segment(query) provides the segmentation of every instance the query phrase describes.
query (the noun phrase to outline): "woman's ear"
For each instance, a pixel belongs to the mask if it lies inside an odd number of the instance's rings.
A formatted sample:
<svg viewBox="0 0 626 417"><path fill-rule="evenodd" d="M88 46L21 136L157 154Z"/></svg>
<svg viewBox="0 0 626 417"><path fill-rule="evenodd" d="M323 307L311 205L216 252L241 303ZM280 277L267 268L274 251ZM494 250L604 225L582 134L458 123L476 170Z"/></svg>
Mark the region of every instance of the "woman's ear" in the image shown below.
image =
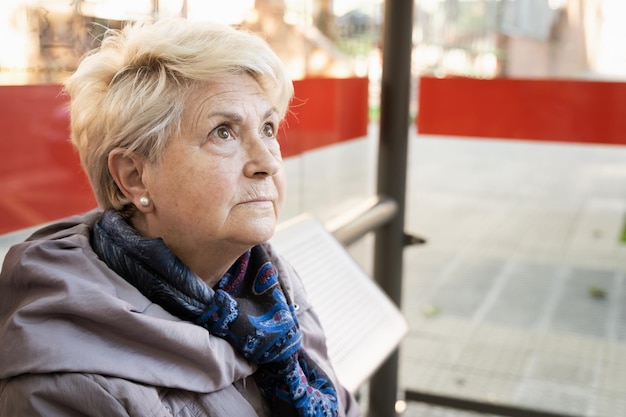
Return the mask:
<svg viewBox="0 0 626 417"><path fill-rule="evenodd" d="M145 184L143 175L145 167L148 163L144 157L141 157L122 148L115 148L109 153L108 160L108 168L111 175L119 188L126 198L136 206L139 211L146 212L150 211L152 208L147 188Z"/></svg>

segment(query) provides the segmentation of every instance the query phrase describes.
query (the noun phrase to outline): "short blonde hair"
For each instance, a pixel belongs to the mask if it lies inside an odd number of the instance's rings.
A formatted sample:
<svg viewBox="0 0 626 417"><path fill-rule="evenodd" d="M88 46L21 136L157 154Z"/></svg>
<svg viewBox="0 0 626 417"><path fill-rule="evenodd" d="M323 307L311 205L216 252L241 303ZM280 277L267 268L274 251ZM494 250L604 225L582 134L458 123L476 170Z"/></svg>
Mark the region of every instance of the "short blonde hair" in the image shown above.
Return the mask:
<svg viewBox="0 0 626 417"><path fill-rule="evenodd" d="M259 84L282 118L286 114L293 91L293 85L281 61L263 39L247 31L224 25L178 19L166 19L153 22L132 23L120 30L107 30L100 46L87 54L73 74L65 82L65 92L70 96L71 140L78 150L82 164L89 178L100 207L120 210L130 204L116 185L108 169L108 155L114 149L120 147L144 155L154 164L165 149L169 137L180 131L183 110L188 95L198 83L210 82L231 74L250 74Z"/></svg>

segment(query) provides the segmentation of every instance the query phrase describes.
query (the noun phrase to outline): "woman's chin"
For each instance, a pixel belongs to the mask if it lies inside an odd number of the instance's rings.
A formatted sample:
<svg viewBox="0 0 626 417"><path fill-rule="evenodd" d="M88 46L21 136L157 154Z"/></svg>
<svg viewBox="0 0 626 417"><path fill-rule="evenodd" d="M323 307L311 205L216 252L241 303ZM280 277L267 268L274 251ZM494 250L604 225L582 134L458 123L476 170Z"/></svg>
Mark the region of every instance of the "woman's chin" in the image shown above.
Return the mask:
<svg viewBox="0 0 626 417"><path fill-rule="evenodd" d="M251 246L266 242L271 239L275 232L277 222L275 218L266 218L262 219L259 219L252 222L245 226L242 225L240 232L241 232L240 239Z"/></svg>

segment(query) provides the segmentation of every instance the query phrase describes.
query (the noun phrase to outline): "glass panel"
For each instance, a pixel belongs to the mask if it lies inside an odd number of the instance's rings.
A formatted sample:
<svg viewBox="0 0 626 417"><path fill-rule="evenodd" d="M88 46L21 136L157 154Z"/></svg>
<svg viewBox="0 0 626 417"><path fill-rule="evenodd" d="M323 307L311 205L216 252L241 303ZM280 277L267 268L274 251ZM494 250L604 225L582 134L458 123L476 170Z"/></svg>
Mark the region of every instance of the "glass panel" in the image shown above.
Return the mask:
<svg viewBox="0 0 626 417"><path fill-rule="evenodd" d="M0 43L0 103L8 109L4 129L7 138L15 134L22 139L21 144L31 146L37 141L46 141L48 137L67 138L65 97L59 95L60 84L76 67L82 55L97 45L107 28L120 28L127 22L136 20L180 16L195 20L210 21L240 25L262 34L286 64L295 81L316 77L371 77L373 94L353 94L338 84L331 83L332 89L310 87L297 93L298 112L304 112L314 128L306 132L308 136L306 150L288 158L287 168L290 173L290 196L285 219L307 210L325 218L334 215L372 195L375 175L369 163L375 160L375 136L364 133L354 138L345 138L346 127L357 124L367 130L368 104L375 110L380 72L380 55L379 51L382 5L380 1L344 1L246 0L227 2L192 0L9 0L0 2L0 34L10 41ZM0 173L0 183L18 184L28 161L26 153L6 139L0 143L0 149L13 164L5 164ZM44 221L53 220L44 213L53 204L37 200L23 203L29 206L38 205L38 217L25 217L26 210L9 208L5 224L0 224L0 231L27 226L35 218ZM344 192L329 192L322 198L306 190L323 189L336 182L347 184ZM36 188L22 180L19 193ZM69 144L62 140L57 145L72 156ZM57 155L42 155L50 164L58 160ZM46 126L46 130L24 129L24 125ZM322 106L318 103L329 100L339 106ZM37 88L9 89L10 84ZM47 165L38 162L34 168L49 169ZM78 208L67 204L68 215ZM22 197L13 194L20 208ZM24 105L18 108L12 105L16 100ZM19 153L20 158L12 157L13 153ZM55 218L60 216L58 209L54 214ZM50 174L40 178L53 178Z"/></svg>

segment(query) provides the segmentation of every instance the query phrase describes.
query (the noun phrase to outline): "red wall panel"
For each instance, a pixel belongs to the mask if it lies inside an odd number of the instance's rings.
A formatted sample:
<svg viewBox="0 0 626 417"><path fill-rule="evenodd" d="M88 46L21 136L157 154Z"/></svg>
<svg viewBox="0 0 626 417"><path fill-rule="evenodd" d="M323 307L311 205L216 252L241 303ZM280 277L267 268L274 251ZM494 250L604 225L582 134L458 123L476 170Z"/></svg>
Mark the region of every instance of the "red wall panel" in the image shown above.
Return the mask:
<svg viewBox="0 0 626 417"><path fill-rule="evenodd" d="M68 121L65 98L60 95L60 87L56 85L29 85L25 86L0 86L0 233L48 221L94 207L96 203L80 166L77 155L69 142Z"/></svg>
<svg viewBox="0 0 626 417"><path fill-rule="evenodd" d="M310 78L297 81L293 84L295 90L291 108L286 120L285 130L281 135L281 146L285 157L296 155L314 149L367 135L368 115L368 78L349 78L345 79L325 78Z"/></svg>
<svg viewBox="0 0 626 417"><path fill-rule="evenodd" d="M419 85L417 128L419 133L429 134L511 139L545 140L550 141L586 143L626 144L626 83L616 82L576 80L504 79L487 80L463 78L447 78L421 77Z"/></svg>

